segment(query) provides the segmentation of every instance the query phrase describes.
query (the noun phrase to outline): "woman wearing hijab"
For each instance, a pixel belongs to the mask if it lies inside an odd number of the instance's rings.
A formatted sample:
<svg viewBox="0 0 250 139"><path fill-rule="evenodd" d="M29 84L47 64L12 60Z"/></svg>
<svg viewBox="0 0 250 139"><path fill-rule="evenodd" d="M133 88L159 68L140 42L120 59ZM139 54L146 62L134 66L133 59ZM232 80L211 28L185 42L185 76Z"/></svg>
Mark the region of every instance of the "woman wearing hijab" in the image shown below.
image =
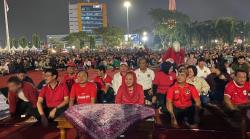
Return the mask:
<svg viewBox="0 0 250 139"><path fill-rule="evenodd" d="M161 65L161 69L156 75L154 80L153 81L153 92L157 99L157 106L160 113L164 112L165 113L167 112L166 105L166 93L167 93L169 88L173 85L176 79L176 73L174 71L174 67L172 63L168 62L163 62Z"/></svg>
<svg viewBox="0 0 250 139"><path fill-rule="evenodd" d="M137 83L137 79L135 73L131 71L127 73L125 77L125 84L123 84L119 87L115 101L115 103L120 104L144 104L144 92L142 86Z"/></svg>

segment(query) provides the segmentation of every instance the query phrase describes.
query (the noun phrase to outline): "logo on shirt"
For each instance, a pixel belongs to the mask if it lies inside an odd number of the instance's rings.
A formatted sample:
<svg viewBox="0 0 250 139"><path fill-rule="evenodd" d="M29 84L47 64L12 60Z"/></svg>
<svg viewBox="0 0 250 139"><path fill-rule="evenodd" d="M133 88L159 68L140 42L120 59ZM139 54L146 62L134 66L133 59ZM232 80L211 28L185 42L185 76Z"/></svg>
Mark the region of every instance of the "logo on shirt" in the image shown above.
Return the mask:
<svg viewBox="0 0 250 139"><path fill-rule="evenodd" d="M245 90L244 89L243 93L245 96L248 95L247 91Z"/></svg>
<svg viewBox="0 0 250 139"><path fill-rule="evenodd" d="M181 92L179 90L175 90L174 93L177 94Z"/></svg>
<svg viewBox="0 0 250 139"><path fill-rule="evenodd" d="M147 77L150 78L152 76L149 74L147 74Z"/></svg>
<svg viewBox="0 0 250 139"><path fill-rule="evenodd" d="M185 92L187 95L190 94L190 90L186 89L188 90L185 90Z"/></svg>
<svg viewBox="0 0 250 139"><path fill-rule="evenodd" d="M168 78L171 80L173 80L173 77L171 76Z"/></svg>

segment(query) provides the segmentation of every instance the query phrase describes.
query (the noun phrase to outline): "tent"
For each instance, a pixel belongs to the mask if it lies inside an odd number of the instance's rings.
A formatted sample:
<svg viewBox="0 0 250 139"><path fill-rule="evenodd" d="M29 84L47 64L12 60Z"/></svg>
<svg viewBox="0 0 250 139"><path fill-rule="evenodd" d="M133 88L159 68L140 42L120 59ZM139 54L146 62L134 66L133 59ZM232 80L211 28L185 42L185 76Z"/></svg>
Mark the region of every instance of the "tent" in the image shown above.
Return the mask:
<svg viewBox="0 0 250 139"><path fill-rule="evenodd" d="M27 45L24 49L26 51L28 51L30 49Z"/></svg>
<svg viewBox="0 0 250 139"><path fill-rule="evenodd" d="M21 47L19 44L19 48L18 46L17 51L23 51L22 45Z"/></svg>
<svg viewBox="0 0 250 139"><path fill-rule="evenodd" d="M37 48L33 45L31 49L29 50L36 51L37 51Z"/></svg>

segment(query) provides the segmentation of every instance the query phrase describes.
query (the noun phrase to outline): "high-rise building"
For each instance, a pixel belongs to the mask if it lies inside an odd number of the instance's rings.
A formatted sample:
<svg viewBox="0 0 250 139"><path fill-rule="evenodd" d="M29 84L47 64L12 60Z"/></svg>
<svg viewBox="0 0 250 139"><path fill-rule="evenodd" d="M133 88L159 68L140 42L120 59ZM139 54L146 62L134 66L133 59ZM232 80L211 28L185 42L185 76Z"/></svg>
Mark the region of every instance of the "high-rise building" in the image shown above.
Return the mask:
<svg viewBox="0 0 250 139"><path fill-rule="evenodd" d="M73 4L69 4L69 25L70 33L75 32L81 32L79 31L89 32L91 33L95 29L103 27L107 27L107 8L105 3L91 2L87 1L85 2L78 2Z"/></svg>

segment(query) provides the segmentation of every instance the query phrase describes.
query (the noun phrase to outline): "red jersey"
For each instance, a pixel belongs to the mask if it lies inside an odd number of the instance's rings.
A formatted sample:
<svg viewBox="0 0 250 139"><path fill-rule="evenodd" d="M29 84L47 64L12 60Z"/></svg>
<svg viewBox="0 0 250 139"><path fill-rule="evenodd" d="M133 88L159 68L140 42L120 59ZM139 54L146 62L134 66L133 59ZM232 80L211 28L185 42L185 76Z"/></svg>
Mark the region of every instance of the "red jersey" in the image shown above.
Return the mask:
<svg viewBox="0 0 250 139"><path fill-rule="evenodd" d="M239 86L234 82L236 81L232 81L230 82L226 85L224 95L228 96L230 99L232 103L232 104L239 105L248 103L248 95L250 95L250 86L249 82L246 82L243 86Z"/></svg>
<svg viewBox="0 0 250 139"><path fill-rule="evenodd" d="M107 74L103 77L105 78L100 78L102 77L98 76L94 79L94 81L97 85L98 89L101 88L99 89L105 90L106 88L105 84L107 84L111 85L112 83L112 78L108 75Z"/></svg>
<svg viewBox="0 0 250 139"><path fill-rule="evenodd" d="M165 74L164 72L160 71L158 72L157 73L154 80L153 79L153 84L156 85L157 85L157 93L165 94L167 92L171 85L173 85L174 82L176 78L176 74L173 72L169 74Z"/></svg>
<svg viewBox="0 0 250 139"><path fill-rule="evenodd" d="M182 87L179 86L177 82L175 85L170 88L166 96L167 101L171 100L176 108L184 109L188 107L192 106L192 99L200 99L199 94L195 87L187 83Z"/></svg>
<svg viewBox="0 0 250 139"><path fill-rule="evenodd" d="M39 95L39 97L41 97L46 100L47 107L52 108L56 107L61 103L64 101L64 97L68 97L70 95L68 95L69 93L66 85L62 83L58 83L56 87L53 89L48 85L44 86L41 91Z"/></svg>
<svg viewBox="0 0 250 139"><path fill-rule="evenodd" d="M83 85L85 86L80 86L80 83L77 83L73 85L71 90L70 97L72 99L76 98L77 102L77 104L82 104L91 103L91 99L96 98L97 89L94 83L88 82Z"/></svg>

